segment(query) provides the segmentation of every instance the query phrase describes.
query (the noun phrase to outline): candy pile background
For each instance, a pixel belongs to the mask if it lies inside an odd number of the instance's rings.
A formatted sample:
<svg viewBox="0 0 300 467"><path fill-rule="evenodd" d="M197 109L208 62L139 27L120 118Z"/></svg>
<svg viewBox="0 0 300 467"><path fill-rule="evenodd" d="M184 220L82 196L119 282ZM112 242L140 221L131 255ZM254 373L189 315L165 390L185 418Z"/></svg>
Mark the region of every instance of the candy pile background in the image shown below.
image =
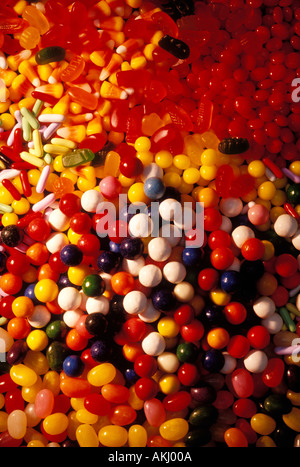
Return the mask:
<svg viewBox="0 0 300 467"><path fill-rule="evenodd" d="M231 447L291 447L300 445L300 372L298 350L300 334L299 218L300 214L300 109L297 78L300 74L300 1L294 0L145 1L141 0L52 0L37 2L2 0L0 7L0 209L1 215L0 276L0 447ZM158 204L160 223L170 224L169 235L151 236L151 210L154 202ZM196 202L204 206L204 240L196 248L186 245L203 232L196 222ZM173 213L189 202L191 218L179 220ZM106 216L108 203L115 208L117 218ZM127 195L127 204L121 204L120 195Z"/></svg>

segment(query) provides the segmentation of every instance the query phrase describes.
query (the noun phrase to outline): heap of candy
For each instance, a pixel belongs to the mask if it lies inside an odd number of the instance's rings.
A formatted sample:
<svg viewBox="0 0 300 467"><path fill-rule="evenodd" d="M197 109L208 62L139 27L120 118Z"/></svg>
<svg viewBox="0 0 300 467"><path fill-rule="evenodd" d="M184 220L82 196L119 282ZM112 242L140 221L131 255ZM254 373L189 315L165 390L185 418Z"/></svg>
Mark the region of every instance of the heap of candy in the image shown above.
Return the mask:
<svg viewBox="0 0 300 467"><path fill-rule="evenodd" d="M0 7L0 210L1 214L0 291L0 446L78 446L83 447L298 446L300 442L300 372L298 350L300 331L299 217L300 213L300 113L296 85L300 70L300 0L145 1L141 0L45 0L37 2L2 0Z"/></svg>

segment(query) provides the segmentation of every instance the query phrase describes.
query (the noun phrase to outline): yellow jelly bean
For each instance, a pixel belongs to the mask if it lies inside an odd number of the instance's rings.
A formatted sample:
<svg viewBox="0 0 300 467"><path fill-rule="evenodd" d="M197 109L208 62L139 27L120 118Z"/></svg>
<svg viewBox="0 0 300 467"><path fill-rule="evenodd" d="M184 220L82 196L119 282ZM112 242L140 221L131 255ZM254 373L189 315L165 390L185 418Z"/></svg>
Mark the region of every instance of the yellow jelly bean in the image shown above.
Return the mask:
<svg viewBox="0 0 300 467"><path fill-rule="evenodd" d="M50 435L57 435L63 432L67 429L69 421L68 420L68 416L63 413L58 412L50 415L45 418L43 422L43 427L46 433Z"/></svg>
<svg viewBox="0 0 300 467"><path fill-rule="evenodd" d="M300 433L300 409L296 407L293 407L291 411L287 414L284 414L282 417L284 422L288 427L297 432Z"/></svg>
<svg viewBox="0 0 300 467"><path fill-rule="evenodd" d="M7 421L7 428L8 432L12 438L16 439L20 439L24 438L26 432L27 422L27 418L25 412L21 410L13 410L9 415Z"/></svg>
<svg viewBox="0 0 300 467"><path fill-rule="evenodd" d="M181 418L174 418L163 423L159 428L160 435L165 439L169 441L176 441L182 438L188 433L189 429L189 425L187 421Z"/></svg>
<svg viewBox="0 0 300 467"><path fill-rule="evenodd" d="M260 413L253 415L250 421L250 424L252 428L255 432L260 434L263 435L268 435L272 433L275 429L276 428L276 424L275 420L271 417L267 415Z"/></svg>
<svg viewBox="0 0 300 467"><path fill-rule="evenodd" d="M99 365L98 365L93 368L88 372L87 377L88 382L94 386L102 386L109 383L115 378L116 374L116 368L110 363L104 363Z"/></svg>
<svg viewBox="0 0 300 467"><path fill-rule="evenodd" d="M121 447L125 445L127 441L128 437L128 435L127 431L124 427L113 425L107 425L109 426L105 426L99 430L98 437L101 444L106 447Z"/></svg>
<svg viewBox="0 0 300 467"><path fill-rule="evenodd" d="M293 405L294 406L300 406L300 393L297 393L290 390L288 390L286 396L291 402Z"/></svg>
<svg viewBox="0 0 300 467"><path fill-rule="evenodd" d="M139 398L138 397L136 394L134 385L129 388L129 394L128 403L132 408L136 410L140 410L143 409L144 403L144 401Z"/></svg>
<svg viewBox="0 0 300 467"><path fill-rule="evenodd" d="M128 446L131 447L145 447L147 443L147 439L148 437L146 429L143 426L139 425L131 425L128 431Z"/></svg>
<svg viewBox="0 0 300 467"><path fill-rule="evenodd" d="M29 386L26 386L22 387L22 396L25 401L30 403L34 403L37 393L42 389L42 385L43 385L41 377L37 375L37 381L32 385L28 387Z"/></svg>
<svg viewBox="0 0 300 467"><path fill-rule="evenodd" d="M45 447L45 445L42 441L38 440L34 440L30 441L27 445L27 447L39 447L37 448Z"/></svg>
<svg viewBox="0 0 300 467"><path fill-rule="evenodd" d="M42 383L43 389L50 389L54 396L58 395L60 391L60 377L58 372L51 370L44 375Z"/></svg>
<svg viewBox="0 0 300 467"><path fill-rule="evenodd" d="M98 421L98 416L90 412L84 408L82 408L77 411L76 416L77 420L83 424L93 425L94 424Z"/></svg>
<svg viewBox="0 0 300 467"><path fill-rule="evenodd" d="M87 424L80 424L76 430L76 438L78 443L80 447L98 447L99 445L99 440L97 434L95 430L91 425Z"/></svg>
<svg viewBox="0 0 300 467"><path fill-rule="evenodd" d="M258 439L256 443L256 447L276 447L276 445L274 441L268 436L263 436L259 438Z"/></svg>
<svg viewBox="0 0 300 467"><path fill-rule="evenodd" d="M13 365L10 370L10 376L13 381L17 384L24 387L29 387L36 383L37 379L37 375L35 371L28 367L27 367L23 364L16 364L18 365Z"/></svg>

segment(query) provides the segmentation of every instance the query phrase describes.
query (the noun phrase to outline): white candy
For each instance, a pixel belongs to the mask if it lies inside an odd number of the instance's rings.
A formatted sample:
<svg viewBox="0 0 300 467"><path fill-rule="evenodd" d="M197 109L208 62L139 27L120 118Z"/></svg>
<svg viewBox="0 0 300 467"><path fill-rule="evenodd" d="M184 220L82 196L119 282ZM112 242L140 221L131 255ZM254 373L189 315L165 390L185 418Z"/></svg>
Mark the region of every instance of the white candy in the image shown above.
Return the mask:
<svg viewBox="0 0 300 467"><path fill-rule="evenodd" d="M50 322L51 318L51 314L47 308L42 305L38 305L34 307L34 310L32 314L28 319L29 324L33 327L36 328L42 328L48 324Z"/></svg>
<svg viewBox="0 0 300 467"><path fill-rule="evenodd" d="M282 328L283 324L283 321L279 313L274 313L273 315L267 318L262 320L261 324L268 330L270 334L275 334L279 332Z"/></svg>
<svg viewBox="0 0 300 467"><path fill-rule="evenodd" d="M49 252L53 254L59 251L65 246L69 244L69 242L68 238L65 234L58 232L54 233L50 234L50 235L45 243L46 246Z"/></svg>
<svg viewBox="0 0 300 467"><path fill-rule="evenodd" d="M233 271L239 272L240 271L241 263L240 261L236 256L233 261L233 262L230 267L225 270L230 271L228 270Z"/></svg>
<svg viewBox="0 0 300 467"><path fill-rule="evenodd" d="M108 273L100 272L99 275L104 281L105 285L105 290L107 291L111 291L112 289L111 285L111 281L112 275Z"/></svg>
<svg viewBox="0 0 300 467"><path fill-rule="evenodd" d="M266 296L263 296L258 299L257 299L253 305L253 309L255 313L259 318L263 319L267 319L273 316L276 310L276 306L275 303L271 298Z"/></svg>
<svg viewBox="0 0 300 467"><path fill-rule="evenodd" d="M242 248L243 244L248 240L255 237L255 234L253 230L246 226L240 226L236 228L235 228L232 233L232 238L234 245L238 247L238 248Z"/></svg>
<svg viewBox="0 0 300 467"><path fill-rule="evenodd" d="M232 230L232 224L231 220L227 217L226 216L222 216L222 222L220 227L219 228L219 229L224 231L230 234Z"/></svg>
<svg viewBox="0 0 300 467"><path fill-rule="evenodd" d="M172 252L172 248L170 244L167 239L159 237L151 240L148 245L148 254L152 260L160 262L167 260L170 256Z"/></svg>
<svg viewBox="0 0 300 467"><path fill-rule="evenodd" d="M182 211L181 216L175 216L174 221L174 225L180 229L187 231L191 229L195 226L196 220L196 215L195 211L191 208L185 206L183 210Z"/></svg>
<svg viewBox="0 0 300 467"><path fill-rule="evenodd" d="M165 341L162 335L157 332L151 332L144 338L141 344L142 346L143 351L148 355L155 356L161 355L164 351L166 346Z"/></svg>
<svg viewBox="0 0 300 467"><path fill-rule="evenodd" d="M145 167L141 176L142 181L144 182L149 178L155 177L158 178L162 179L163 177L163 169L160 167L155 163L151 163L151 164L145 166Z"/></svg>
<svg viewBox="0 0 300 467"><path fill-rule="evenodd" d="M75 310L80 307L82 299L82 295L80 293L76 288L72 287L65 287L59 292L58 297L58 305L64 310Z"/></svg>
<svg viewBox="0 0 300 467"><path fill-rule="evenodd" d="M177 284L183 281L186 275L186 270L185 266L181 263L177 261L170 261L164 266L163 270L163 274L166 279L173 284Z"/></svg>
<svg viewBox="0 0 300 467"><path fill-rule="evenodd" d="M104 201L104 199L102 195L99 191L93 189L85 191L81 199L81 208L87 212L94 212L94 214L97 210L98 205Z"/></svg>
<svg viewBox="0 0 300 467"><path fill-rule="evenodd" d="M79 319L84 313L82 310L78 309L76 310L72 310L66 311L63 315L63 320L66 325L71 328L75 328L77 323Z"/></svg>
<svg viewBox="0 0 300 467"><path fill-rule="evenodd" d="M50 224L53 230L57 231L62 232L66 231L69 228L70 224L70 218L63 213L59 208L57 208L52 211L49 216L48 221Z"/></svg>
<svg viewBox="0 0 300 467"><path fill-rule="evenodd" d="M228 352L223 352L223 354L225 361L223 366L221 370L220 369L220 373L225 374L230 374L235 370L237 362L236 358L232 357Z"/></svg>
<svg viewBox="0 0 300 467"><path fill-rule="evenodd" d="M102 296L98 296L100 297L88 297L88 298L86 302L86 310L88 314L95 313L100 313L104 315L107 315L109 311L110 305L109 306L109 301L106 297Z"/></svg>
<svg viewBox="0 0 300 467"><path fill-rule="evenodd" d="M166 373L175 373L178 369L180 365L179 359L177 357L174 353L170 352L164 352L158 356L157 359L158 369Z"/></svg>
<svg viewBox="0 0 300 467"><path fill-rule="evenodd" d="M161 282L162 278L162 274L161 270L157 266L150 264L141 268L139 272L139 280L142 285L146 287L155 287Z"/></svg>
<svg viewBox="0 0 300 467"><path fill-rule="evenodd" d="M230 218L238 216L242 211L243 209L243 203L241 199L239 198L225 198L220 201L219 205L221 213L225 216Z"/></svg>
<svg viewBox="0 0 300 467"><path fill-rule="evenodd" d="M173 291L175 296L178 301L182 303L186 303L192 300L194 296L194 288L190 283L186 282L182 281L184 282L181 282L175 286Z"/></svg>
<svg viewBox="0 0 300 467"><path fill-rule="evenodd" d="M260 350L253 349L245 356L243 362L245 367L249 372L254 373L260 373L264 371L267 366L268 362L268 358L265 352L264 352Z"/></svg>
<svg viewBox="0 0 300 467"><path fill-rule="evenodd" d="M147 323L152 323L156 321L160 318L161 312L154 307L151 299L147 299L147 302L145 310L144 309L143 313L138 314L138 317L143 321Z"/></svg>
<svg viewBox="0 0 300 467"><path fill-rule="evenodd" d="M145 294L139 291L135 290L134 290L125 295L124 299L123 300L123 307L124 309L128 314L135 315L142 313L145 311L147 304L147 298Z"/></svg>
<svg viewBox="0 0 300 467"><path fill-rule="evenodd" d="M292 238L292 243L295 248L300 251L300 230L299 228Z"/></svg>
<svg viewBox="0 0 300 467"><path fill-rule="evenodd" d="M138 276L140 271L145 265L145 260L143 256L142 256L135 260L131 260L124 258L122 262L122 270L131 274L135 277L137 277Z"/></svg>
<svg viewBox="0 0 300 467"><path fill-rule="evenodd" d="M173 224L168 223L164 223L160 229L159 232L159 236L162 237L167 238L169 243L173 247L177 246L181 241L183 236L182 235L182 230L178 227Z"/></svg>
<svg viewBox="0 0 300 467"><path fill-rule="evenodd" d="M274 230L275 232L278 236L287 238L292 237L295 235L298 229L298 224L297 220L290 215L288 214L281 214L276 220L274 224Z"/></svg>
<svg viewBox="0 0 300 467"><path fill-rule="evenodd" d="M140 238L144 238L150 236L152 232L153 228L153 222L152 220L147 214L143 213L138 213L131 218L128 225L130 235L133 237Z"/></svg>
<svg viewBox="0 0 300 467"><path fill-rule="evenodd" d="M182 207L180 203L176 200L172 198L168 198L161 202L159 206L159 213L163 220L168 221L172 221L176 218L177 219L181 219L182 215Z"/></svg>

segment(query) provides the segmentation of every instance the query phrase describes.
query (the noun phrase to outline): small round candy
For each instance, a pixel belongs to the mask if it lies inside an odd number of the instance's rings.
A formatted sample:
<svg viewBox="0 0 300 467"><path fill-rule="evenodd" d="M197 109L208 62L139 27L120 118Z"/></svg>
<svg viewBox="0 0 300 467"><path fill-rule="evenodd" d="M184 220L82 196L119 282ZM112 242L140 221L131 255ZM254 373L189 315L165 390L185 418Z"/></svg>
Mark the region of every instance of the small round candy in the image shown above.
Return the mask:
<svg viewBox="0 0 300 467"><path fill-rule="evenodd" d="M265 247L263 243L260 239L256 238L252 238L247 240L243 243L241 250L241 252L244 258L249 261L255 261L260 260L263 258L265 251Z"/></svg>
<svg viewBox="0 0 300 467"><path fill-rule="evenodd" d="M166 261L170 256L172 252L172 248L170 244L167 239L159 237L151 240L150 241L148 245L148 253L151 259L152 259L159 262Z"/></svg>
<svg viewBox="0 0 300 467"><path fill-rule="evenodd" d="M155 287L160 284L160 283L162 279L162 273L160 268L154 265L150 264L142 267L139 271L139 280L142 285L146 287Z"/></svg>
<svg viewBox="0 0 300 467"><path fill-rule="evenodd" d="M267 355L263 351L254 349L255 350L252 350L244 357L243 362L246 369L252 373L260 373L264 371L268 363L268 359Z"/></svg>
<svg viewBox="0 0 300 467"><path fill-rule="evenodd" d="M175 218L180 219L182 215L182 207L180 203L176 200L171 198L167 198L160 203L159 208L159 213L162 219L166 221L173 221Z"/></svg>
<svg viewBox="0 0 300 467"><path fill-rule="evenodd" d="M166 189L164 184L161 178L155 177L149 177L144 183L144 190L145 194L149 199L156 200L162 198L164 194Z"/></svg>
<svg viewBox="0 0 300 467"><path fill-rule="evenodd" d="M100 191L103 196L107 199L111 200L117 198L118 196L122 191L122 187L119 181L116 177L111 176L107 176L102 179L99 185Z"/></svg>
<svg viewBox="0 0 300 467"><path fill-rule="evenodd" d="M40 302L45 303L54 301L58 295L59 290L57 285L53 280L49 279L43 279L37 283L34 290L34 292L36 297Z"/></svg>
<svg viewBox="0 0 300 467"><path fill-rule="evenodd" d="M82 262L83 258L83 254L79 247L76 245L69 244L71 245L65 245L60 252L60 256L61 260L65 265L70 266L76 266L80 264Z"/></svg>
<svg viewBox="0 0 300 467"><path fill-rule="evenodd" d="M256 226L260 226L267 223L269 219L269 213L268 209L264 206L260 204L256 204L248 209L248 218L251 223Z"/></svg>
<svg viewBox="0 0 300 467"><path fill-rule="evenodd" d="M87 191L82 195L81 200L81 206L84 211L94 213L97 211L97 207L104 201L104 199L102 195L99 191L93 189Z"/></svg>
<svg viewBox="0 0 300 467"><path fill-rule="evenodd" d="M69 217L64 214L59 208L53 210L50 214L48 218L48 221L53 231L62 232L66 231L69 227L70 223L70 221Z"/></svg>
<svg viewBox="0 0 300 467"><path fill-rule="evenodd" d="M221 213L225 216L230 218L238 216L242 211L243 207L243 203L241 199L239 198L224 198L220 201L219 205Z"/></svg>
<svg viewBox="0 0 300 467"><path fill-rule="evenodd" d="M79 212L80 212L81 206L81 201L79 197L76 194L72 193L65 193L61 198L59 204L59 208L67 217L71 217L75 214Z"/></svg>
<svg viewBox="0 0 300 467"><path fill-rule="evenodd" d="M298 224L297 220L290 215L288 214L281 214L276 220L274 224L274 230L276 234L280 237L283 237L288 238L293 237L296 233L298 229Z"/></svg>
<svg viewBox="0 0 300 467"><path fill-rule="evenodd" d="M79 356L75 355L71 355L67 357L66 358L63 363L63 370L67 376L72 377L78 377L83 373L84 369L84 364Z"/></svg>
<svg viewBox="0 0 300 467"><path fill-rule="evenodd" d="M96 274L91 274L87 276L86 276L82 284L82 289L85 295L89 297L92 297L99 296L103 294L105 290L105 285L104 281L100 275Z"/></svg>
<svg viewBox="0 0 300 467"><path fill-rule="evenodd" d="M120 245L120 253L123 257L124 258L134 260L140 257L143 253L144 249L144 245L141 239L139 238L132 238L128 238L123 240Z"/></svg>
<svg viewBox="0 0 300 467"><path fill-rule="evenodd" d="M185 266L181 263L177 261L170 261L164 266L163 270L163 274L165 278L166 279L173 284L177 284L181 282L185 279L187 271L186 270Z"/></svg>
<svg viewBox="0 0 300 467"><path fill-rule="evenodd" d="M232 233L232 238L233 242L238 248L242 248L242 247L246 240L248 240L255 237L255 233L254 232L251 228L242 225L234 229Z"/></svg>
<svg viewBox="0 0 300 467"><path fill-rule="evenodd" d="M9 247L15 247L20 244L22 240L24 235L22 231L15 225L9 225L5 227L4 227L1 232L1 239L4 244Z"/></svg>
<svg viewBox="0 0 300 467"><path fill-rule="evenodd" d="M60 307L64 310L75 310L80 307L82 299L82 296L76 288L72 287L65 287L59 292L58 297L58 303Z"/></svg>
<svg viewBox="0 0 300 467"><path fill-rule="evenodd" d="M166 345L166 344L165 340L163 336L157 332L151 332L142 341L142 348L146 355L156 356L160 355L164 352Z"/></svg>
<svg viewBox="0 0 300 467"><path fill-rule="evenodd" d="M150 236L148 235L151 235L153 228L153 222L152 220L147 214L143 213L138 213L131 218L128 225L128 229L131 236L137 238L145 238Z"/></svg>
<svg viewBox="0 0 300 467"><path fill-rule="evenodd" d="M97 261L97 265L100 270L106 273L109 273L119 265L121 260L120 255L110 251L104 251L98 256Z"/></svg>
<svg viewBox="0 0 300 467"><path fill-rule="evenodd" d="M245 307L242 303L236 302L230 302L229 304L225 306L224 311L224 315L227 321L232 324L234 325L238 325L244 322L247 316L247 311Z"/></svg>
<svg viewBox="0 0 300 467"><path fill-rule="evenodd" d="M123 302L123 306L125 311L130 314L135 315L142 313L146 309L147 303L147 298L145 294L139 291L135 290L134 290L125 295Z"/></svg>

